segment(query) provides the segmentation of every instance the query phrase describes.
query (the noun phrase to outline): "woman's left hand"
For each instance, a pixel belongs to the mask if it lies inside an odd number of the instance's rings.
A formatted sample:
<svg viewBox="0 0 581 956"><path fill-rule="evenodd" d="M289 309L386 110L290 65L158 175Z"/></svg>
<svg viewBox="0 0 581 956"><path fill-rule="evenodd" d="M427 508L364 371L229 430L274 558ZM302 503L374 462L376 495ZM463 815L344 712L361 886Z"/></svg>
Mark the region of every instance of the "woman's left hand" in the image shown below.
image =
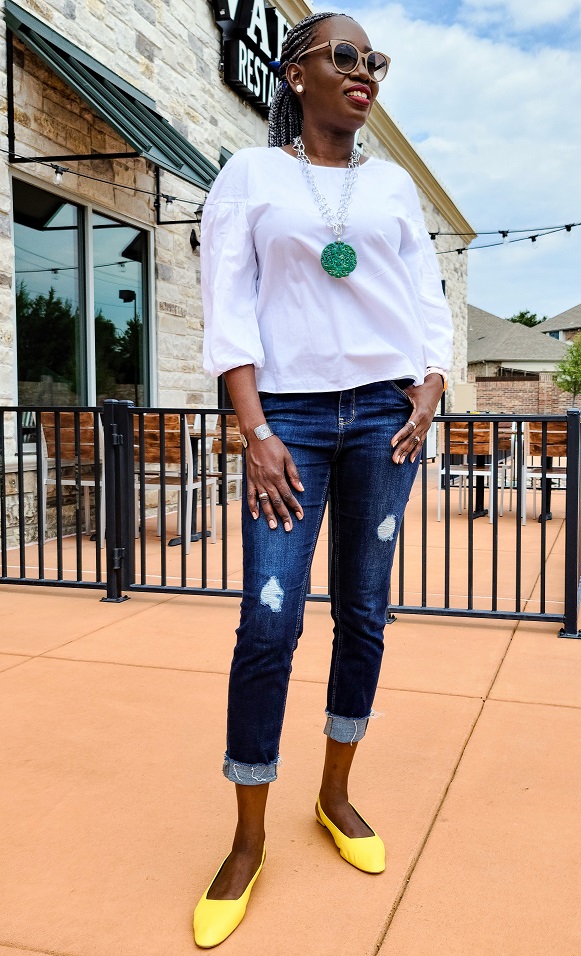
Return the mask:
<svg viewBox="0 0 581 956"><path fill-rule="evenodd" d="M392 438L391 444L394 449L392 460L397 464L402 464L408 455L413 463L421 452L425 438L430 427L443 391L442 377L437 373L431 373L425 377L424 384L417 386L409 386L404 390L412 403L413 409L408 422Z"/></svg>

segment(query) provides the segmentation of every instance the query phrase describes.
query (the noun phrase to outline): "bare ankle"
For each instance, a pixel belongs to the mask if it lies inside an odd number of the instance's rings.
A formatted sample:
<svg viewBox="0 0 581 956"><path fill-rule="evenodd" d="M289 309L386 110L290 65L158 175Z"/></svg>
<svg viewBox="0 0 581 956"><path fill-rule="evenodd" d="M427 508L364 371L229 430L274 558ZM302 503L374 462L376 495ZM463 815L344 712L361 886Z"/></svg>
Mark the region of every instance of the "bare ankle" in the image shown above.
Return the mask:
<svg viewBox="0 0 581 956"><path fill-rule="evenodd" d="M252 855L262 851L265 841L265 833L263 829L261 832L246 833L236 833L234 839L232 848L233 852L245 855Z"/></svg>
<svg viewBox="0 0 581 956"><path fill-rule="evenodd" d="M319 797L322 802L337 805L348 801L348 793L346 785L330 785L326 784L321 786Z"/></svg>

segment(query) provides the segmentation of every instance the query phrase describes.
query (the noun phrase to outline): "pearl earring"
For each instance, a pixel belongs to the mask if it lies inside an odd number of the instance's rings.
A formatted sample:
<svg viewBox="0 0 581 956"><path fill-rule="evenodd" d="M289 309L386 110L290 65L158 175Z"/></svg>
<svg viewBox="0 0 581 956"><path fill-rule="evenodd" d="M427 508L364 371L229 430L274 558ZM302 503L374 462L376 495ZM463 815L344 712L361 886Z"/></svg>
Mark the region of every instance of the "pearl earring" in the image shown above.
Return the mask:
<svg viewBox="0 0 581 956"><path fill-rule="evenodd" d="M304 87L302 84L298 84L296 88L296 92L298 93L302 93L304 91Z"/></svg>

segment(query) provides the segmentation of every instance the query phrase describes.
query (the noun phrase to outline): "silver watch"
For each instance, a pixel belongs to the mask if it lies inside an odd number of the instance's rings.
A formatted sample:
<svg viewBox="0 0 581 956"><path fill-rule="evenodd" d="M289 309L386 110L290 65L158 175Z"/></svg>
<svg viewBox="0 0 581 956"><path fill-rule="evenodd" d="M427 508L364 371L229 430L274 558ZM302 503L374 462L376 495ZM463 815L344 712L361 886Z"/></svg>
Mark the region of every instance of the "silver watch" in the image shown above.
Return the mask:
<svg viewBox="0 0 581 956"><path fill-rule="evenodd" d="M254 433L261 441L266 439L274 434L270 427L268 423L264 423L253 429ZM248 448L248 442L246 437L243 433L240 436L244 448Z"/></svg>

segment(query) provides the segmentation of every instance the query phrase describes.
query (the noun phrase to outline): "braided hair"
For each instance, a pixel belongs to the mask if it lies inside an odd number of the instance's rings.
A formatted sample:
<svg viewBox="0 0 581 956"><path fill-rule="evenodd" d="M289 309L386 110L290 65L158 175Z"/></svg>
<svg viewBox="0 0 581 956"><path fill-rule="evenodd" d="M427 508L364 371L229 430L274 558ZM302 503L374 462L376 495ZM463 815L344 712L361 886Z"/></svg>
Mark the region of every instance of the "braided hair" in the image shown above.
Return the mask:
<svg viewBox="0 0 581 956"><path fill-rule="evenodd" d="M298 22L286 35L282 45L279 73L281 80L276 89L269 112L268 147L277 147L290 144L301 132L303 124L303 112L298 98L286 80L286 72L289 65L297 59L311 44L316 32L316 25L323 20L336 16L346 16L345 14L334 12L320 12L307 17Z"/></svg>

